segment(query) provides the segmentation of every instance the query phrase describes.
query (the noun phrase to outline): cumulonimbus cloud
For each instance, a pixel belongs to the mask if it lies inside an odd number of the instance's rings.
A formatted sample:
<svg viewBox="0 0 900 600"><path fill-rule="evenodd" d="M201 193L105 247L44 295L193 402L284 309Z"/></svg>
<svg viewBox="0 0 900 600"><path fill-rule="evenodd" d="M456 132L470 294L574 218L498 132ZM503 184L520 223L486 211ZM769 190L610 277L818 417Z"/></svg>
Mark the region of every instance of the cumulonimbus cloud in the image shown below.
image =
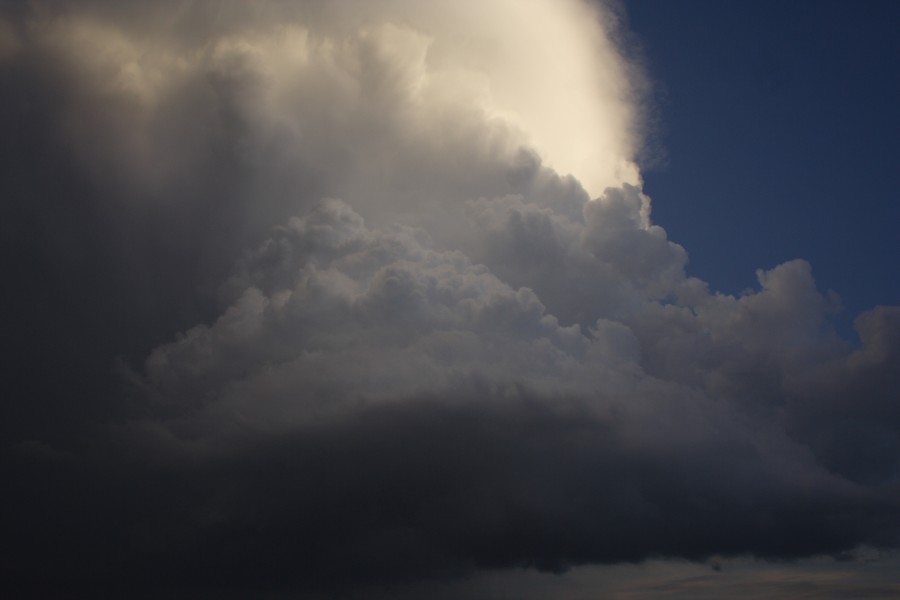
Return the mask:
<svg viewBox="0 0 900 600"><path fill-rule="evenodd" d="M38 108L7 107L30 162L12 181L22 200L8 214L34 223L38 239L9 237L10 249L45 266L39 276L16 270L16 282L63 293L47 305L51 324L36 342L25 327L13 331L33 347L68 339L99 363L124 354L117 385L91 383L107 398L79 417L76 434L62 437L35 424L28 435L14 435L8 459L21 484L14 498L24 519L13 528L21 557L4 567L14 581L29 582L43 563L53 564L48 580L180 586L219 583L326 588L465 574L472 569L530 566L555 570L584 563L747 553L774 558L841 551L859 544L897 545L900 503L897 496L899 308L882 306L859 316L860 348L839 338L828 321L839 300L817 290L808 264L798 259L758 273L760 288L737 297L718 294L685 273L688 254L653 223L633 157L639 148L638 75L614 48L610 12L578 2L423 3L387 0L374 2L214 4L46 5L4 19L0 78ZM78 395L67 386L42 388L52 407ZM72 322L83 306L110 306L110 316ZM59 214L76 214L75 227L97 234L91 241L53 219ZM59 175L60 187L28 173L43 168ZM91 349L91 334L108 344Z"/></svg>

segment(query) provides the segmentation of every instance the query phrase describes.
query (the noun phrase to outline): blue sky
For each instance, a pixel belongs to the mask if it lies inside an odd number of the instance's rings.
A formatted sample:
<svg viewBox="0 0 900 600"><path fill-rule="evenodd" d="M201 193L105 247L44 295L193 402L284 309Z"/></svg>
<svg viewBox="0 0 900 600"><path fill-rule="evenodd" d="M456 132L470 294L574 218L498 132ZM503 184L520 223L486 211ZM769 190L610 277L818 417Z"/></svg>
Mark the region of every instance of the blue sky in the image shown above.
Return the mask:
<svg viewBox="0 0 900 600"><path fill-rule="evenodd" d="M820 289L837 291L846 307L837 320L845 331L854 315L876 304L896 304L900 299L900 278L895 275L900 242L895 229L900 219L897 184L900 167L900 43L896 34L900 19L900 3L887 1L850 2L735 2L635 0L626 3L631 32L636 36L655 87L658 139L666 154L661 162L644 170L647 192L654 200L654 220L690 252L689 272L709 281L713 288L732 294L756 285L754 271L797 257L809 260Z"/></svg>

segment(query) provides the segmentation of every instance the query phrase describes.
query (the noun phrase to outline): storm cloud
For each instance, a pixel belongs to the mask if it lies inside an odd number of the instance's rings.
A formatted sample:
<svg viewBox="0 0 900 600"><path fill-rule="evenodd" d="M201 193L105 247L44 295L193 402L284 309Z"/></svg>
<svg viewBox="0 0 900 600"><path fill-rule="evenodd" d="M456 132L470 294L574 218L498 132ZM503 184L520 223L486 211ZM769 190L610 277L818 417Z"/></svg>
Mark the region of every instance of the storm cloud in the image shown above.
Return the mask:
<svg viewBox="0 0 900 600"><path fill-rule="evenodd" d="M369 585L464 578L478 571L523 567L558 572L579 565L720 555L784 558L843 553L862 544L892 549L900 543L900 381L900 307L877 306L856 318L859 344L841 338L830 324L841 300L817 288L810 265L800 259L757 271L758 287L736 296L717 293L686 272L689 254L654 223L635 159L641 150L644 77L618 48L616 12L581 2L428 3L347 1L324 3L34 3L0 12L0 118L3 122L2 249L6 293L2 322L7 352L3 459L7 473L3 578L16 589L201 591L234 590L350 591Z"/></svg>

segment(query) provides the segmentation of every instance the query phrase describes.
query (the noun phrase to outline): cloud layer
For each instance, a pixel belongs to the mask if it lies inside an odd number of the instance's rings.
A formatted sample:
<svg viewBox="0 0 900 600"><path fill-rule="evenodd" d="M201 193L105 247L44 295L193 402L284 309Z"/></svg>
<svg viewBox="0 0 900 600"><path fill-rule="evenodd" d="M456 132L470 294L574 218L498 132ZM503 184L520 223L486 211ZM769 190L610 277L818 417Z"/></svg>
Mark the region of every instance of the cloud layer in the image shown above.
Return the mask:
<svg viewBox="0 0 900 600"><path fill-rule="evenodd" d="M759 287L737 297L718 294L685 272L688 254L653 223L637 170L640 75L615 49L613 13L576 2L494 2L488 8L385 0L378 2L215 4L39 5L1 15L0 52L4 131L4 265L13 290L2 324L17 358L9 364L10 419L4 427L5 461L12 475L9 582L69 585L290 587L321 590L465 575L474 570L515 567L561 570L574 565L665 557L702 559L715 554L789 557L842 552L860 544L898 545L900 307L877 307L858 317L859 346L839 338L829 323L840 299L817 289L808 263L798 259L758 272Z"/></svg>

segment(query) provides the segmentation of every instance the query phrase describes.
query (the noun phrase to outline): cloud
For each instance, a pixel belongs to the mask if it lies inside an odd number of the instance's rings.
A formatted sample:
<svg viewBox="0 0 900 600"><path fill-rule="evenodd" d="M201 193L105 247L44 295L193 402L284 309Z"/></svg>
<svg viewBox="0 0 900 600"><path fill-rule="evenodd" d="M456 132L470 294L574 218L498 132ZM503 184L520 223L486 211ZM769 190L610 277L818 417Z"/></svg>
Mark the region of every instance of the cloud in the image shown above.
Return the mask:
<svg viewBox="0 0 900 600"><path fill-rule="evenodd" d="M860 544L896 546L898 529L897 307L878 307L858 317L859 347L839 338L829 321L840 300L817 289L809 264L797 259L758 273L759 287L736 297L719 294L686 273L687 252L655 224L635 166L637 74L615 50L608 13L576 2L495 3L476 12L469 5L378 2L135 5L126 9L97 2L62 9L45 7L8 18L20 41L0 71L4 89L16 90L1 111L17 148L7 147L9 204L3 238L15 296L3 319L18 350L10 381L15 410L3 457L12 474L15 559L3 567L10 582L182 590L191 586L323 590L453 577L515 567L559 571L576 565L747 554L772 558L837 553Z"/></svg>

